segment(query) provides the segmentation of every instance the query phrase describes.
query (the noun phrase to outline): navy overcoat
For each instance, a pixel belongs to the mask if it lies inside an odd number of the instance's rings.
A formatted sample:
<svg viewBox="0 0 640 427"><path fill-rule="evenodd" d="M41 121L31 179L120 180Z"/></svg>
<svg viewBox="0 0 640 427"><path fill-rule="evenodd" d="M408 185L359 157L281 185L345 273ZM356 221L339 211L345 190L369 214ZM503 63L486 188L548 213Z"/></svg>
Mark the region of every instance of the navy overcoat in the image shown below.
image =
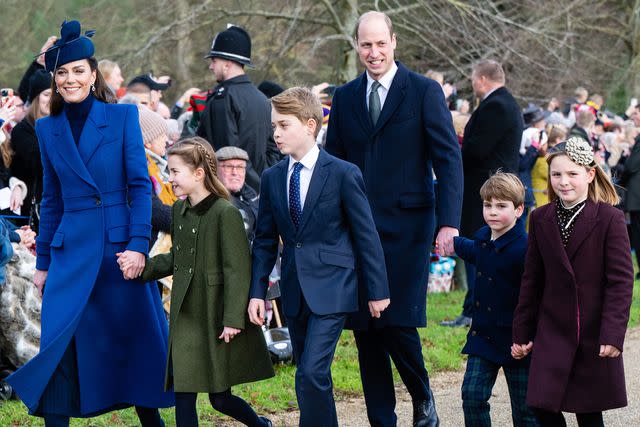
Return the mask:
<svg viewBox="0 0 640 427"><path fill-rule="evenodd" d="M137 111L134 106L107 104L94 100L77 146L65 113L38 120L36 126L44 172L40 233L37 239L37 269L48 271L43 299L40 353L8 379L32 414L36 411L42 394L71 340L75 338L81 414L88 415L132 404L147 407L166 407L172 404L172 394L163 391L167 346L167 324L155 284L124 280L117 263L116 253L127 249L147 254L150 234L151 192Z"/></svg>
<svg viewBox="0 0 640 427"><path fill-rule="evenodd" d="M391 299L391 303L380 319L379 326L426 327L426 297L429 257L434 231L443 226L459 227L463 189L461 152L453 127L442 89L438 83L412 72L400 62L377 122L373 127L366 105L367 72L336 90L333 100L326 146L327 152L355 164L362 170L368 198L384 251ZM370 317L366 301L361 299L359 316L351 319L350 326L359 329L366 328ZM438 179L439 194L434 193L433 171Z"/></svg>
<svg viewBox="0 0 640 427"><path fill-rule="evenodd" d="M588 200L585 207L575 221L575 226L566 248L563 247L554 203L550 203L534 210L530 218L528 247L518 306L514 314L513 342L523 344L534 341L527 395L527 405L548 410L583 413L600 411L627 406L623 358L602 358L598 356L600 345L612 345L622 351L631 306L634 276L630 252L630 245L623 212L613 206Z"/></svg>

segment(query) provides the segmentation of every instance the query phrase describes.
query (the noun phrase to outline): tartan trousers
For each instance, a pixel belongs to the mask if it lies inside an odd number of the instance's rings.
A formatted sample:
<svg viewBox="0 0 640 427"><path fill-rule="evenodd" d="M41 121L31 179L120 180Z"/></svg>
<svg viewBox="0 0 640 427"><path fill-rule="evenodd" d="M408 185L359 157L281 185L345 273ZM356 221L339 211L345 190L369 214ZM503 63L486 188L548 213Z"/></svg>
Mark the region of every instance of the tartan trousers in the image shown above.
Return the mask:
<svg viewBox="0 0 640 427"><path fill-rule="evenodd" d="M462 387L463 408L466 427L482 427L491 426L490 407L489 401L500 367L504 371L509 391L512 413L513 427L533 427L538 425L533 413L527 406L525 402L529 371L529 367L510 367L497 364L478 356L469 355Z"/></svg>

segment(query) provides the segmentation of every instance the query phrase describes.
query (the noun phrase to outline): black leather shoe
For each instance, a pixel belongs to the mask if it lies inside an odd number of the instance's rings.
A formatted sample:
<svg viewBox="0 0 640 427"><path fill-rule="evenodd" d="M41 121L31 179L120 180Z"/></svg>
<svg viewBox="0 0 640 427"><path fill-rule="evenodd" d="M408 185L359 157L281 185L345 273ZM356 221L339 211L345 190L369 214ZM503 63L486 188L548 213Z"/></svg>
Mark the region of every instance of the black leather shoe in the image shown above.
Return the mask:
<svg viewBox="0 0 640 427"><path fill-rule="evenodd" d="M426 400L412 403L414 407L413 418L413 427L439 427L439 419L435 407L435 402L432 395L429 400Z"/></svg>
<svg viewBox="0 0 640 427"><path fill-rule="evenodd" d="M268 418L264 417L259 417L259 418L263 423L265 427L273 427L273 425L271 421Z"/></svg>
<svg viewBox="0 0 640 427"><path fill-rule="evenodd" d="M470 327L472 320L471 318L463 315L461 315L450 321L444 321L440 322L441 327L442 326L455 327Z"/></svg>

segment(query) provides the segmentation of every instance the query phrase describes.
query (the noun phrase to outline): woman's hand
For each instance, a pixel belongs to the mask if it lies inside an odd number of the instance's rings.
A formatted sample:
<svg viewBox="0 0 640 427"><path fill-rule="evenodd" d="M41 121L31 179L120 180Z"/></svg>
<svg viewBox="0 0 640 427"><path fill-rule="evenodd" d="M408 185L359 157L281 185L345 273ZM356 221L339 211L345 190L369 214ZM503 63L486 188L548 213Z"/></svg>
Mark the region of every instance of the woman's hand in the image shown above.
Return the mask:
<svg viewBox="0 0 640 427"><path fill-rule="evenodd" d="M619 349L612 345L600 345L600 349L599 356L603 358L605 357L616 358L620 356L621 352Z"/></svg>
<svg viewBox="0 0 640 427"><path fill-rule="evenodd" d="M40 51L41 55L40 55L36 58L36 62L42 66L44 67L45 65L45 56L43 53L47 51L55 42L58 38L55 36L50 36L42 47Z"/></svg>
<svg viewBox="0 0 640 427"><path fill-rule="evenodd" d="M117 253L118 260L117 261L123 273L124 278L128 280L136 278L140 276L145 266L146 259L145 255L139 252L127 250L122 253Z"/></svg>
<svg viewBox="0 0 640 427"><path fill-rule="evenodd" d="M35 286L38 288L41 298L43 294L43 289L45 284L48 273L48 271L36 270L34 276L34 282Z"/></svg>
<svg viewBox="0 0 640 427"><path fill-rule="evenodd" d="M229 343L235 336L241 332L241 330L239 329L234 328L225 326L222 333L218 338L220 339L224 339L225 343Z"/></svg>
<svg viewBox="0 0 640 427"><path fill-rule="evenodd" d="M24 199L23 194L23 189L19 186L15 186L11 192L10 200L10 204L9 207L11 211L16 211L20 209L22 207Z"/></svg>

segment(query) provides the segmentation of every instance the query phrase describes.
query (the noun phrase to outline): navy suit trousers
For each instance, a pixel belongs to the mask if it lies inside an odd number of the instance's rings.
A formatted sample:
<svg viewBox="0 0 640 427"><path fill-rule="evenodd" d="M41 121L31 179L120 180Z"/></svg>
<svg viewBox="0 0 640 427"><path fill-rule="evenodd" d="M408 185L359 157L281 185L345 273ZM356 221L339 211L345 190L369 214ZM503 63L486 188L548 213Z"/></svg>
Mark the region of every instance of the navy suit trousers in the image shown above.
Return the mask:
<svg viewBox="0 0 640 427"><path fill-rule="evenodd" d="M346 314L341 313L325 315L318 315L311 312L305 300L301 298L301 309L297 317L286 317L292 343L294 355L297 365L295 381L295 387L300 413L300 427L337 427L338 423L333 394L333 386L331 374L331 367L337 343L345 324Z"/></svg>

